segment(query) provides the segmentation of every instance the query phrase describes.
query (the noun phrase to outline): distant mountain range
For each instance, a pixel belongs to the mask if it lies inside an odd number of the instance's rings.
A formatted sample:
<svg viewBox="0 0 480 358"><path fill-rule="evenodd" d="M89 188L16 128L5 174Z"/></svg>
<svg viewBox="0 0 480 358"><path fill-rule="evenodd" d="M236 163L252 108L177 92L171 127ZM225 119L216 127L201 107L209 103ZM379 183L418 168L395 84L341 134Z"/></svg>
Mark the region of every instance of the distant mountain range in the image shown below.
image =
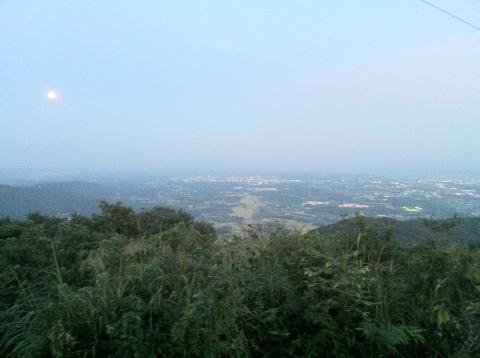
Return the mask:
<svg viewBox="0 0 480 358"><path fill-rule="evenodd" d="M114 188L106 185L83 182L60 182L56 183L41 184L30 186L20 186L0 185L0 217L8 217L16 219L22 219L31 212L39 212L53 216L66 217L73 213L77 213L85 215L90 215L98 210L98 204L100 200L111 200L116 198L118 191Z"/></svg>

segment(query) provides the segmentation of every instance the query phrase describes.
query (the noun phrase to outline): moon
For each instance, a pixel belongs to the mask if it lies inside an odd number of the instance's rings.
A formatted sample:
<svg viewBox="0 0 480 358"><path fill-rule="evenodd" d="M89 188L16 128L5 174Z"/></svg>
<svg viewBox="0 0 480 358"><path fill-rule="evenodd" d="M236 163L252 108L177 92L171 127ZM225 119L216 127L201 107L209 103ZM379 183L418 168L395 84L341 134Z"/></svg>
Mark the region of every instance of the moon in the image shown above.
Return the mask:
<svg viewBox="0 0 480 358"><path fill-rule="evenodd" d="M54 101L58 100L58 96L57 92L56 92L53 90L49 90L47 93L47 99L50 101Z"/></svg>

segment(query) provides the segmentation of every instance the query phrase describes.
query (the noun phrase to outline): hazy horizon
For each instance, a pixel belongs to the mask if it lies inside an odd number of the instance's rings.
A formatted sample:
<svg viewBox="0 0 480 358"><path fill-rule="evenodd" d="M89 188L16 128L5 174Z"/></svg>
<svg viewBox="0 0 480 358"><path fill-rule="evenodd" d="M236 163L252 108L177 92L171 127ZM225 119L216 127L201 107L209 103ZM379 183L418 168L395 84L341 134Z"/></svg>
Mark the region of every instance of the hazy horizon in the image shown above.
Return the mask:
<svg viewBox="0 0 480 358"><path fill-rule="evenodd" d="M249 2L225 3L213 0L201 4L189 1L161 3L152 2L37 2L5 0L0 3L0 120L0 168L15 170L116 171L154 170L173 171L282 171L381 174L436 173L457 175L480 174L480 129L478 97L480 90L480 33L420 1L396 2ZM438 0L436 4L473 23L480 23L480 3L472 1L457 2Z"/></svg>
<svg viewBox="0 0 480 358"><path fill-rule="evenodd" d="M373 180L391 181L402 180L438 181L445 180L459 180L476 182L480 180L480 173L476 172L460 171L439 172L431 171L375 172L335 171L282 170L264 170L258 169L232 170L204 169L200 170L146 169L116 170L96 169L79 169L71 170L63 168L42 168L38 169L0 168L0 185L12 185L25 186L52 183L73 182L106 183L139 182L151 180L155 181L162 178L177 178L202 177L206 180L210 177L214 177L227 179L234 177L242 178L251 177L302 179L338 178L369 178Z"/></svg>

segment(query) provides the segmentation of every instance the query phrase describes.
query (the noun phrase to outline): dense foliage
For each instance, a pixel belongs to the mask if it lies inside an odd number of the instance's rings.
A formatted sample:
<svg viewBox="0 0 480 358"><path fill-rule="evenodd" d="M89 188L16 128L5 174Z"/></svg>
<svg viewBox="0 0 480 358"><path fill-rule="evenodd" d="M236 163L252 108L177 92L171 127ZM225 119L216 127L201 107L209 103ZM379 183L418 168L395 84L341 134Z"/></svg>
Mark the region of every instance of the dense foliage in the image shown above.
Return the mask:
<svg viewBox="0 0 480 358"><path fill-rule="evenodd" d="M480 241L480 217L463 217L455 216L450 218L444 219L421 218L403 221L385 217L368 217L364 218L365 223L369 225L374 225L377 229L382 231L388 229L392 230L393 239L403 242L416 242L428 240L441 241L448 241L456 243L477 246ZM320 233L328 235L336 235L339 231L357 236L362 228L358 226L355 219L345 219L333 224L320 227L316 230Z"/></svg>
<svg viewBox="0 0 480 358"><path fill-rule="evenodd" d="M280 229L264 234L253 231L245 238L219 239L210 225L198 222L184 212L161 208L139 213L120 204L101 203L102 213L91 217L75 216L67 220L33 214L24 222L0 221L0 355L16 357L140 357L175 356L218 357L226 356L387 357L392 356L429 357L464 357L480 355L480 253L479 248L434 241L402 244L392 241L392 231L387 228L379 229L357 217L358 236L340 232L333 236L314 232L305 234Z"/></svg>

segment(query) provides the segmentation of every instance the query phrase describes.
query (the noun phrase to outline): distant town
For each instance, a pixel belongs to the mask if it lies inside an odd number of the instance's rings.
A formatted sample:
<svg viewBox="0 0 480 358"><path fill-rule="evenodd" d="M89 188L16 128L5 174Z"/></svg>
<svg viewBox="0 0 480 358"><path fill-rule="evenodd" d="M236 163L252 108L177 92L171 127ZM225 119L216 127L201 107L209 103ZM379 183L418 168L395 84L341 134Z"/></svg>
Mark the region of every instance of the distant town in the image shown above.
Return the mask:
<svg viewBox="0 0 480 358"><path fill-rule="evenodd" d="M431 217L442 218L454 215L467 216L480 216L480 180L390 180L368 177L346 176L288 177L266 176L188 176L186 177L175 177L156 183L145 183L145 189L151 189L153 194L145 198L131 197L131 201L148 206L159 204L177 207L182 207L201 219L215 223L218 229L227 231L243 223L270 223L275 222L290 227L314 227L338 221L342 216L350 216L357 212L373 217L390 217L401 220L419 217Z"/></svg>
<svg viewBox="0 0 480 358"><path fill-rule="evenodd" d="M237 233L245 224L282 225L290 228L307 229L335 222L344 217L359 213L373 217L389 217L400 220L422 217L444 218L454 216L480 216L480 179L391 179L369 176L317 174L319 175L286 176L264 175L174 176L151 175L145 176L113 176L99 180L93 178L83 181L68 181L62 176L41 183L19 186L1 186L17 193L24 187L37 190L48 190L50 195L57 191L66 202L71 201L67 195L73 195L76 201L87 198L96 201L83 212L84 205L69 209L68 204L54 207L57 211L38 209L52 215L67 216L76 211L88 214L99 200L122 201L140 211L155 206L164 206L183 209L197 218L214 224L219 233ZM8 209L3 209L2 216L9 215ZM11 196L9 202L15 201L15 196ZM36 208L30 202L28 208Z"/></svg>

